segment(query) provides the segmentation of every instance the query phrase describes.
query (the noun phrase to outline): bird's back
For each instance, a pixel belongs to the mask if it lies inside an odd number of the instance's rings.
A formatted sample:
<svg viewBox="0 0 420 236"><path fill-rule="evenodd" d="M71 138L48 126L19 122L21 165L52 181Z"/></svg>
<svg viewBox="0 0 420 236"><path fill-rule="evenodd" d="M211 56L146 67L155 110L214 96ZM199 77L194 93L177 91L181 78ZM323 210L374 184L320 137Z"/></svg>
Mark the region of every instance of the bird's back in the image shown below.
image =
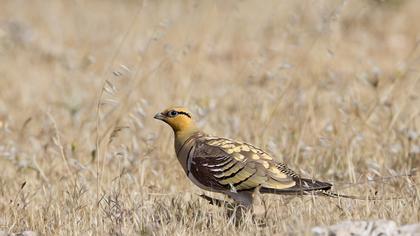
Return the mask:
<svg viewBox="0 0 420 236"><path fill-rule="evenodd" d="M178 158L182 159L185 164L186 172L193 181L202 188L218 192L226 192L252 191L257 187L261 187L261 192L266 193L282 193L287 194L331 188L331 184L301 178L284 164L276 162L269 154L258 148L249 144L224 138L210 136L200 133L189 139L183 147Z"/></svg>

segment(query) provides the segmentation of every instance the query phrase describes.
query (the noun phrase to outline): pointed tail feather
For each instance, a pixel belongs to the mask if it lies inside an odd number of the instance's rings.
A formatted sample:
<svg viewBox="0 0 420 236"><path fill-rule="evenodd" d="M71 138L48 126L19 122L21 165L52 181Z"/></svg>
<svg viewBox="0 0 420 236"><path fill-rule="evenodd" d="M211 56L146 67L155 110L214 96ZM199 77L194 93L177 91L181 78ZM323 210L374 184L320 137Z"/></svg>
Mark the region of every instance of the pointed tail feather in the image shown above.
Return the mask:
<svg viewBox="0 0 420 236"><path fill-rule="evenodd" d="M345 198L359 200L377 200L376 198L368 197L357 196L349 195L345 195L333 192L329 190L326 190L322 191L314 193L314 194L327 197L338 198Z"/></svg>
<svg viewBox="0 0 420 236"><path fill-rule="evenodd" d="M338 193L331 191L332 184L315 180L310 179L306 179L300 178L302 179L296 179L296 185L289 188L283 189L261 188L260 191L262 193L268 193L284 195L313 195L329 197L336 198L343 198L359 200L392 200L401 199L401 197L388 197L390 198L382 197L373 197L365 196L367 197L359 196L347 195Z"/></svg>
<svg viewBox="0 0 420 236"><path fill-rule="evenodd" d="M270 193L284 195L305 195L312 194L312 192L324 190L330 190L332 186L332 184L315 180L309 179L300 178L296 178L295 181L296 181L296 185L289 188L284 189L280 189L266 188L262 187L260 190L261 193Z"/></svg>
<svg viewBox="0 0 420 236"><path fill-rule="evenodd" d="M372 197L368 196L364 197L363 196L345 195L333 192L329 190L324 190L314 194L318 195L335 198L345 198L359 200L394 200L403 199L403 197Z"/></svg>

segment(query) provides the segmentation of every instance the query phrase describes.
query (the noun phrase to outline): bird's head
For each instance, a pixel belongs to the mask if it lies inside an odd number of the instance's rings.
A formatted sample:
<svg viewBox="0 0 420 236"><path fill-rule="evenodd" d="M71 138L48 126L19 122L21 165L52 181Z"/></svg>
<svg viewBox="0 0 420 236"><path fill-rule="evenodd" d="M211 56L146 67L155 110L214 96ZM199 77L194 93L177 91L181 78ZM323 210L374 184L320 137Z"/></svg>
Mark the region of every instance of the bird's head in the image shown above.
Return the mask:
<svg viewBox="0 0 420 236"><path fill-rule="evenodd" d="M171 107L155 115L154 118L162 121L166 123L170 126L171 126L175 133L181 132L182 133L186 133L193 132L197 130L191 114L186 108L180 107Z"/></svg>

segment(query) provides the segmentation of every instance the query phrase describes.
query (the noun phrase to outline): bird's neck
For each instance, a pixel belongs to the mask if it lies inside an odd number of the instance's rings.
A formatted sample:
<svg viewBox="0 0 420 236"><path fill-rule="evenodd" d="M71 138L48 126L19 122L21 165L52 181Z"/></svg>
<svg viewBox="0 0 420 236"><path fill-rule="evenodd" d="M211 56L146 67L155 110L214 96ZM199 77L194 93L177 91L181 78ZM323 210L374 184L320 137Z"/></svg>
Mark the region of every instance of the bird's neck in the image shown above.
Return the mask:
<svg viewBox="0 0 420 236"><path fill-rule="evenodd" d="M176 152L179 152L180 148L181 149L185 142L186 142L192 137L199 133L200 133L198 129L194 127L187 130L182 130L174 131L175 135L175 148Z"/></svg>

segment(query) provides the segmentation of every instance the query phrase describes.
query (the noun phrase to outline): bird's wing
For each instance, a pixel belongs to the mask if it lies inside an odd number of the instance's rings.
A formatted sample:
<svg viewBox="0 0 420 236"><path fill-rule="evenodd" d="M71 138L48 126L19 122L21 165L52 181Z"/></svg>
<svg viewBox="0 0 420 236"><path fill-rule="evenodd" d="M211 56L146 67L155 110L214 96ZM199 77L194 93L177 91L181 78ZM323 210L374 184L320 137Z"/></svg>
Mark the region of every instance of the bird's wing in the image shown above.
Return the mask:
<svg viewBox="0 0 420 236"><path fill-rule="evenodd" d="M296 185L299 176L283 164L276 163L270 155L252 145L223 138L213 137L202 137L196 140L193 151L189 154L190 164L189 171L200 183L207 187L217 190L239 191L250 190L260 186L266 189L274 189L278 190L291 188Z"/></svg>

